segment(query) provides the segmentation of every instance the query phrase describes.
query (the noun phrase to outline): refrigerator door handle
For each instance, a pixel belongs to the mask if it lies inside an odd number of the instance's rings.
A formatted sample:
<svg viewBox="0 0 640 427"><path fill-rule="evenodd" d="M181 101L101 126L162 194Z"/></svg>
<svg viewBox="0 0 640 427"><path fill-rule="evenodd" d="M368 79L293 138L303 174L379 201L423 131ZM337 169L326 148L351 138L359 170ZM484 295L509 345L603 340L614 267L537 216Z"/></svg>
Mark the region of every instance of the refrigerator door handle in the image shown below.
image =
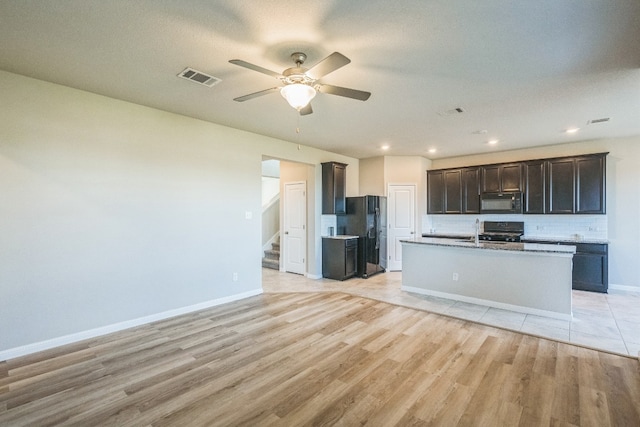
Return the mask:
<svg viewBox="0 0 640 427"><path fill-rule="evenodd" d="M377 251L380 247L380 233L375 233L375 230L379 230L381 228L380 217L380 209L376 206L375 213L375 228L374 232L375 236L375 248Z"/></svg>

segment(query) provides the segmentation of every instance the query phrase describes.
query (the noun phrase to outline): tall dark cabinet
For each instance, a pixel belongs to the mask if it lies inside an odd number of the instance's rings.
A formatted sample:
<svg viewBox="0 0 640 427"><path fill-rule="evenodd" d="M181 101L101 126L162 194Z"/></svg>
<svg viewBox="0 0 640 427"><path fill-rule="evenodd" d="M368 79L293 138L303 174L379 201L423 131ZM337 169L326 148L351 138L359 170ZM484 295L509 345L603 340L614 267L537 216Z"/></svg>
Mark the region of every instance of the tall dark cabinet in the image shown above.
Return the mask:
<svg viewBox="0 0 640 427"><path fill-rule="evenodd" d="M327 162L322 164L322 214L329 214L342 215L346 214L346 170L347 164L336 162Z"/></svg>

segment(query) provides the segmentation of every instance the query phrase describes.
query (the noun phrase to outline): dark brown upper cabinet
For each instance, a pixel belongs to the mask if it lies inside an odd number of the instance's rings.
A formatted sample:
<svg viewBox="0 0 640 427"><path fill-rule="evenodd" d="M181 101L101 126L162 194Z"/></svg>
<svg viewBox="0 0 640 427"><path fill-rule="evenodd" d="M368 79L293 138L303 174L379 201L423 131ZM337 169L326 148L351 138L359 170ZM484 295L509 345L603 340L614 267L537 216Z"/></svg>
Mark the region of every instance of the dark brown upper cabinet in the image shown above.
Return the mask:
<svg viewBox="0 0 640 427"><path fill-rule="evenodd" d="M346 214L346 170L347 164L335 162L322 163L322 214L331 214L342 215Z"/></svg>
<svg viewBox="0 0 640 427"><path fill-rule="evenodd" d="M445 213L451 214L452 213L462 213L462 169L456 169L454 170L449 170L445 171L444 176L445 190L444 194L445 198L444 204L445 208Z"/></svg>
<svg viewBox="0 0 640 427"><path fill-rule="evenodd" d="M573 158L564 158L560 159L547 160L547 166L546 189L547 193L546 204L546 213L553 214L568 214L575 213L575 164Z"/></svg>
<svg viewBox="0 0 640 427"><path fill-rule="evenodd" d="M462 213L480 213L480 167L470 167L462 169Z"/></svg>
<svg viewBox="0 0 640 427"><path fill-rule="evenodd" d="M576 213L581 214L602 214L606 213L606 190L606 157L599 155L597 156L590 156L576 157L575 160Z"/></svg>
<svg viewBox="0 0 640 427"><path fill-rule="evenodd" d="M528 161L523 164L524 200L523 212L529 214L541 214L545 213L545 161L541 160L536 161Z"/></svg>
<svg viewBox="0 0 640 427"><path fill-rule="evenodd" d="M479 192L509 192L522 191L524 195L523 212L527 214L606 214L606 152L579 156L533 160L520 162L428 171L428 199L427 214L479 213Z"/></svg>
<svg viewBox="0 0 640 427"><path fill-rule="evenodd" d="M444 199L444 193L445 189L444 182L444 170L431 170L427 172L427 212L430 214L442 214L445 212Z"/></svg>
<svg viewBox="0 0 640 427"><path fill-rule="evenodd" d="M558 214L606 214L606 154L590 155L547 160L547 213Z"/></svg>
<svg viewBox="0 0 640 427"><path fill-rule="evenodd" d="M463 168L427 171L427 183L428 191L427 212L430 214L446 214L479 213L479 209L480 171L479 167L471 167L467 168Z"/></svg>
<svg viewBox="0 0 640 427"><path fill-rule="evenodd" d="M482 184L481 186L482 192L515 192L522 191L522 163L511 163L509 164L501 164L482 166Z"/></svg>

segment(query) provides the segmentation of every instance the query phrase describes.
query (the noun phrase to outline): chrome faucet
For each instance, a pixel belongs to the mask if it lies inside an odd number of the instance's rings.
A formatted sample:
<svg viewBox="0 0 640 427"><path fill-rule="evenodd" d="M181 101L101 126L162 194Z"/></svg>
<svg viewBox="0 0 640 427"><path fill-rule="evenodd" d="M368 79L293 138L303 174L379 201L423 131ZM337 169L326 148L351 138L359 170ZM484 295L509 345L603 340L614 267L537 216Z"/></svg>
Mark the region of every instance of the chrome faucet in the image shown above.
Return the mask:
<svg viewBox="0 0 640 427"><path fill-rule="evenodd" d="M475 242L476 246L479 246L479 233L480 223L479 218L476 218L475 227Z"/></svg>

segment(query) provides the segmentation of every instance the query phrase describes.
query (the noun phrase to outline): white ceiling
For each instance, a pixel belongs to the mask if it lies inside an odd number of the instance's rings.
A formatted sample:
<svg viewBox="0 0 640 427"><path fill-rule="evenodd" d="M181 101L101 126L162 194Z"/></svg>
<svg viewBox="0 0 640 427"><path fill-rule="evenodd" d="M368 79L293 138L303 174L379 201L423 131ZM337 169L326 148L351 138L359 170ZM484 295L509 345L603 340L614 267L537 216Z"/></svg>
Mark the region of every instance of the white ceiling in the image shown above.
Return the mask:
<svg viewBox="0 0 640 427"><path fill-rule="evenodd" d="M593 139L640 135L640 0L349 0L243 1L233 0L8 0L0 2L0 69L216 123L360 158L387 155L420 155L431 159ZM300 117L277 92L242 103L234 102L233 98L278 85L274 78L228 63L237 58L279 72L293 65L289 55L297 50L308 54L307 67L337 50L351 59L352 63L324 77L321 82L368 91L373 95L366 102L320 93L312 102L314 114ZM188 66L223 80L210 89L176 77ZM589 120L610 117L610 122L586 125ZM569 127L582 128L571 136L562 132ZM442 114L458 107L465 109L463 114ZM485 143L492 137L501 140L495 147ZM391 146L387 152L380 150L383 144Z"/></svg>

